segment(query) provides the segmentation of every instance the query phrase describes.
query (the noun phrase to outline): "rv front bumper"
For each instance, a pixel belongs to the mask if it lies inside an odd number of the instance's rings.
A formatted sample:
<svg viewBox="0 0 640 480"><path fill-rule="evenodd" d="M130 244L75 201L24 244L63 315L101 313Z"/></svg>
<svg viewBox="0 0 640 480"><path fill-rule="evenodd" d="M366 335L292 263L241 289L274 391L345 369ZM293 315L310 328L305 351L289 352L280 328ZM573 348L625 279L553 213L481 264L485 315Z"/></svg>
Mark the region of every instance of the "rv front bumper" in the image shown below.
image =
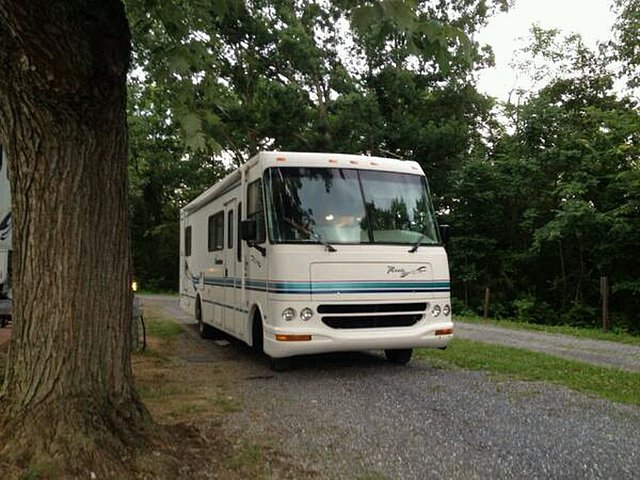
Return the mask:
<svg viewBox="0 0 640 480"><path fill-rule="evenodd" d="M434 348L445 348L453 336L453 324L450 320L439 323L429 323L407 328L401 327L366 329L351 329L353 330L301 327L295 328L265 326L264 335L264 350L267 355L278 358L307 354L348 351L355 351L381 349L399 349L423 347Z"/></svg>

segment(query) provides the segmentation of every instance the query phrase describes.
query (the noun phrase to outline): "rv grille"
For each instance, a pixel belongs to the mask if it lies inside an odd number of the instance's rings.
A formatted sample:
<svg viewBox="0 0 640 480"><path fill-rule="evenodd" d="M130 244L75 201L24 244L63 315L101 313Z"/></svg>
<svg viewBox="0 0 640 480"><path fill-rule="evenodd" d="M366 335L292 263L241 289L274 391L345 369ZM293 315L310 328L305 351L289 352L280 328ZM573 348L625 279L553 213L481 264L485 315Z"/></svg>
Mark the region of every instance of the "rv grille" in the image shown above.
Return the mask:
<svg viewBox="0 0 640 480"><path fill-rule="evenodd" d="M327 304L319 305L317 311L321 314L344 314L379 313L421 312L425 311L429 307L425 301L421 303L369 304Z"/></svg>
<svg viewBox="0 0 640 480"><path fill-rule="evenodd" d="M350 316L326 316L322 317L323 323L332 328L339 329L374 328L401 327L406 327L414 325L422 318L422 314L404 314L400 315L382 315Z"/></svg>

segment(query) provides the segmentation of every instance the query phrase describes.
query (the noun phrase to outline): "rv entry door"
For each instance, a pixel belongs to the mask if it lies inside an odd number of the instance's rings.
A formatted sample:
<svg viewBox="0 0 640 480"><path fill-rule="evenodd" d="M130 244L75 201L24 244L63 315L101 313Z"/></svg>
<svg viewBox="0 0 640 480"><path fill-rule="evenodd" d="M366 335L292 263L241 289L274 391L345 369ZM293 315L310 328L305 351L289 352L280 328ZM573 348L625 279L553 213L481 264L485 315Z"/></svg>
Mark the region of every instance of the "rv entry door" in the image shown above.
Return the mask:
<svg viewBox="0 0 640 480"><path fill-rule="evenodd" d="M238 274L236 249L238 244L237 239L238 232L237 227L238 224L237 219L238 212L236 199L234 198L225 204L226 227L225 264L225 293L224 297L225 309L224 321L225 325L225 329L231 332L238 333L240 316L239 317L238 303L241 297L239 290L241 283Z"/></svg>

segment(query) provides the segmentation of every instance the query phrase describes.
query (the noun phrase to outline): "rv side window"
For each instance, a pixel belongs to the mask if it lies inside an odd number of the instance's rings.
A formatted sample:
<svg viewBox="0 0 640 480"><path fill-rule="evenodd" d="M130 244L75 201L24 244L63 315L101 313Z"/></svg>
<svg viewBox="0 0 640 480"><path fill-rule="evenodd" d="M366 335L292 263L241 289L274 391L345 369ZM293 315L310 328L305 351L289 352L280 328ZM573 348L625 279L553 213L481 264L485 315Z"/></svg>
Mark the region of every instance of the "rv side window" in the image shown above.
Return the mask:
<svg viewBox="0 0 640 480"><path fill-rule="evenodd" d="M184 233L185 255L186 256L190 256L191 254L191 246L192 230L191 226L187 226L185 229Z"/></svg>
<svg viewBox="0 0 640 480"><path fill-rule="evenodd" d="M247 200L247 220L255 220L257 224L257 238L256 243L264 243L266 235L265 232L265 223L262 192L262 181L259 179L248 185Z"/></svg>
<svg viewBox="0 0 640 480"><path fill-rule="evenodd" d="M213 215L208 218L208 252L222 250L224 247L224 212L221 211Z"/></svg>
<svg viewBox="0 0 640 480"><path fill-rule="evenodd" d="M228 233L227 248L229 249L233 249L233 240L234 218L234 214L233 210L229 210L228 214L227 225Z"/></svg>

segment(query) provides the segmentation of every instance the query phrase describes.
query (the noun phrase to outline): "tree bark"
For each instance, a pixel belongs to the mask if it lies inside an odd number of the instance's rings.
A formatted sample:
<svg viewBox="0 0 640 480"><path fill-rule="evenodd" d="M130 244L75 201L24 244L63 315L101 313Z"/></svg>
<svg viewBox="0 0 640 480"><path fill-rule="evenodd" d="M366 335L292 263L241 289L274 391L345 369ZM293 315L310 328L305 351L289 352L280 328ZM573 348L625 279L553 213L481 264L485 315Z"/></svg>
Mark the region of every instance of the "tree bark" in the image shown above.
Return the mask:
<svg viewBox="0 0 640 480"><path fill-rule="evenodd" d="M6 146L9 159L13 223L14 325L0 405L0 456L15 462L52 465L64 472L86 472L85 467L101 470L98 464L110 458L117 463L127 441L138 437L149 416L134 390L130 359L132 301L127 178L126 77L130 53L130 33L121 1L58 0L24 1L0 0L0 141Z"/></svg>

